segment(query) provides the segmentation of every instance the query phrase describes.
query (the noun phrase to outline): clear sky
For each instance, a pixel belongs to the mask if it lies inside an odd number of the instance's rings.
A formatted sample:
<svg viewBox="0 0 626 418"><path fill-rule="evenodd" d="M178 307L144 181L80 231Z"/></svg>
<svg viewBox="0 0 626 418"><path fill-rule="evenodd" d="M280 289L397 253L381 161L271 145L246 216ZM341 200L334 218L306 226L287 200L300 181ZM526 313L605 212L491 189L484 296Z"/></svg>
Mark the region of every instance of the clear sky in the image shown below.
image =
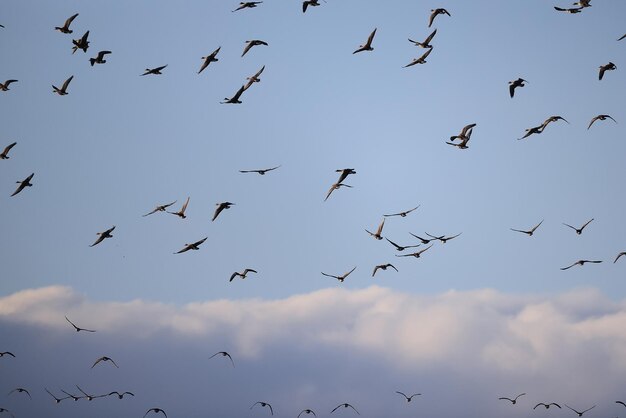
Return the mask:
<svg viewBox="0 0 626 418"><path fill-rule="evenodd" d="M612 262L626 248L625 141L626 43L626 3L621 0L596 1L575 15L553 9L575 7L566 1L396 1L329 0L302 13L302 1L266 0L255 8L233 12L238 1L5 1L0 9L0 81L19 79L0 95L0 150L17 141L0 165L0 264L0 349L17 355L0 357L0 405L18 416L142 416L150 407L162 407L170 416L265 416L268 410L248 407L260 399L272 403L277 416L289 418L307 407L326 417L337 404L349 401L366 416L572 416L570 410L531 410L537 402L552 400L580 409L597 404L587 417L625 414L613 401L626 398L626 257ZM395 256L426 248L425 244L399 253L386 241L371 238L384 216L420 206L405 217L387 217L381 235L403 246L420 244L412 235L461 235L445 244L436 241L420 258ZM130 389L135 398L53 403L43 389L76 392L75 384L96 393ZM406 39L423 40L436 28L427 64L402 68L425 52ZM468 150L449 146L446 140L475 122ZM177 201L170 209L176 211L189 196L186 220L161 212L141 217L159 205ZM264 65L260 80L241 95L242 104L222 104ZM516 140L554 114L566 118L523 140ZM343 168L356 170L327 200L323 199ZM72 54L72 42L89 30L89 49ZM373 50L352 54L376 27ZM208 356L224 349L233 355L237 367ZM202 58L220 47L217 59L198 75ZM53 30L76 12L71 35ZM32 186L12 197L18 182L33 173ZM116 359L120 368L91 363L104 354ZM88 63L100 50L111 50L104 65ZM444 6L452 16L438 15L429 29L430 10ZM91 247L99 233L114 226L113 237ZM66 97L51 92L73 74ZM31 390L32 402L18 393L3 395L19 385ZM247 39L267 41L241 57ZM211 221L217 202L236 203ZM611 62L618 67L598 80L598 67ZM97 333L74 332L63 316ZM515 406L497 398L528 392ZM207 236L198 251L174 252ZM423 393L406 404L395 391ZM232 273L246 268L258 271L228 282ZM509 80L528 80L509 97ZM166 66L161 75L141 76L147 68ZM398 269L379 271L372 277L374 266L390 262ZM320 273L340 275L356 267L343 283ZM276 167L264 176L238 171ZM592 118L603 113L616 119L596 122L587 130ZM580 259L603 261L561 270ZM510 229L528 230L542 221L532 237ZM592 219L580 235L563 223L579 227ZM340 408L332 416L352 413Z"/></svg>

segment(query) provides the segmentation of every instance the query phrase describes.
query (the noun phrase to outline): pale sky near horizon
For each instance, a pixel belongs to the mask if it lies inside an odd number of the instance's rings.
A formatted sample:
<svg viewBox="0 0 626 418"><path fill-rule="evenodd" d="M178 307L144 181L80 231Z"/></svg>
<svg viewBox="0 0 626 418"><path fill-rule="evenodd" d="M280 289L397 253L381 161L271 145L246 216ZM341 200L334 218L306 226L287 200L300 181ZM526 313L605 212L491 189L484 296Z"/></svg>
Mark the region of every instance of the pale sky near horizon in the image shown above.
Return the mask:
<svg viewBox="0 0 626 418"><path fill-rule="evenodd" d="M0 160L1 255L0 310L1 351L16 351L17 358L1 357L0 405L20 417L38 414L49 416L139 416L162 400L169 416L264 416L268 411L247 408L260 396L275 399L276 416L293 416L318 402L321 417L349 396L363 415L507 416L568 416L572 411L532 411L530 403L556 398L565 403L599 404L584 416L624 415L613 402L623 396L626 361L626 256L614 263L617 254L626 250L624 112L626 31L624 1L596 1L576 15L556 11L553 6L572 7L571 2L411 1L387 2L327 1L302 13L302 1L266 0L256 8L232 12L238 1L143 2L6 1L0 9L0 81L19 79L0 95L0 150L15 141L7 160ZM124 381L138 394L132 399L52 404L42 388L73 390L76 384L112 391ZM370 238L385 215L420 206L406 217L388 217L381 235L403 246L420 243L409 234L462 235L444 244L437 242L419 258L403 257L387 241ZM242 94L242 104L219 104L264 65L261 79ZM215 371L209 354L228 349L236 356L237 368ZM468 149L461 150L444 143L469 123L476 123ZM403 67L425 51L407 41L425 39L436 28L427 64ZM118 370L88 368L104 351L116 353L124 365ZM190 197L186 220L163 212L141 217L159 204L177 201L170 209L176 211ZM506 409L496 398L526 391L522 409ZM566 118L523 140L516 139L554 114ZM342 187L323 200L342 167L355 169ZM31 405L9 392L16 384L35 388ZM72 41L89 29L89 50L72 54ZM411 404L399 402L395 389L425 393ZM202 58L220 46L219 58L198 75ZM374 50L353 54L375 27ZM32 186L11 197L17 183L33 172ZM71 35L53 30L76 12ZM508 82L520 77L529 81L509 98ZM97 334L74 333L64 314ZM185 376L190 380L187 394L168 395ZM431 8L445 7L452 16L440 15L428 29ZM99 233L115 225L114 236L91 248ZM99 50L110 50L106 64L88 65ZM176 254L185 244L206 238L199 250ZM598 67L610 61L618 67L598 81ZM216 202L236 203L211 221ZM66 97L51 92L73 74ZM241 57L247 39L267 41ZM246 268L259 272L228 282L232 273ZM464 401L439 410L440 402L451 395ZM342 284L320 273L340 275L357 266ZM166 65L162 75L141 76L145 69ZM392 263L398 270L378 271L372 279L374 265ZM606 113L616 120L598 121L588 130L591 118ZM265 175L238 171L278 166ZM560 270L580 259L603 261ZM526 230L543 221L532 237L510 229ZM563 223L578 227L592 219L580 236ZM162 376L150 365L170 361ZM219 373L221 384L197 371ZM155 382L170 373L173 378L160 387ZM477 374L485 384L469 389ZM202 398L206 386L214 397Z"/></svg>

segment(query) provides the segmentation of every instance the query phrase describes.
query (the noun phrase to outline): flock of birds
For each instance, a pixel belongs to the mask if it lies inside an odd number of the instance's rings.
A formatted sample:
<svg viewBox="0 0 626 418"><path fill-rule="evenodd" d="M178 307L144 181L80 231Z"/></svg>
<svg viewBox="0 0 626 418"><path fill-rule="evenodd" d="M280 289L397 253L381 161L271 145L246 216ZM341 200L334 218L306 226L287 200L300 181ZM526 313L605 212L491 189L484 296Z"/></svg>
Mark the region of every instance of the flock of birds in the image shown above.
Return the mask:
<svg viewBox="0 0 626 418"><path fill-rule="evenodd" d="M419 258L437 242L443 244L458 237L463 233L451 235L437 235L426 232L421 235L409 233L419 241L403 245L398 244L383 234L386 219L390 217L406 217L419 208L418 205L410 209L385 215L374 232L364 229L367 234L377 240L385 240L399 253L394 256ZM96 395L88 393L76 384L79 395L61 388L62 395L55 394L47 388L45 390L56 404L69 399L76 401L83 399L90 401L111 396L122 399L126 396L136 397L131 391L113 391ZM426 59L434 48L433 41L438 29L434 29L423 41L408 39L414 45L427 51L406 64L404 68L427 63ZM242 104L241 97L250 87L259 82L266 66L262 66L256 73L248 78L232 97L223 99L222 104ZM477 124L472 122L462 128L458 134L450 137L446 144L462 149L467 149L473 131ZM141 216L146 217L160 212L174 215L182 219L187 218L185 213L190 201L188 196L178 211L168 211L178 200L156 206ZM340 176L329 188L324 200L328 200L335 191L352 186L343 182L350 176L357 174L354 168L336 169ZM555 115L549 117L538 126L528 128L519 140L543 133L550 123L561 121L570 124L563 116ZM590 0L582 0L574 3L574 8L553 7L556 11L573 14L580 13L592 5ZM72 54L80 50L86 53L89 48L89 30L80 37L72 40ZM201 58L202 63L197 73L201 73L211 64L219 61L220 46L211 53ZM352 54L372 51L377 29L375 27L364 42ZM10 196L14 197L33 185L34 172L23 179L15 182L19 185ZM509 82L509 96L514 99L517 89L524 87L529 82L521 77ZM71 25L80 14L77 13L67 18L63 25L53 28L63 34L72 34ZM198 249L208 239L206 237L187 244L173 254L179 254ZM59 87L52 85L53 92L61 96L69 94L69 87L74 75L67 78ZM245 41L242 58L256 46L268 46L268 42L258 39ZM428 24L429 29L438 16L453 16L445 8L431 9ZM106 58L112 51L102 50L89 60L91 66L107 63ZM94 247L111 237L116 226L97 233L97 240L88 246ZM211 221L215 221L223 211L236 204L227 201L217 203ZM509 228L513 231L532 237L543 223L542 220L528 229ZM278 165L270 168L238 170L242 173L255 173L263 176L282 167ZM234 271L229 279L229 283L238 277L244 279L251 273L259 273L254 268L245 268L240 272ZM94 360L91 369L106 362L119 369L118 364L109 356L101 356ZM598 79L603 80L607 71L612 71L618 68L612 61L599 67ZM259 7L264 1L241 2L232 12ZM355 266L343 274L320 273L342 282L358 268ZM373 266L372 277L382 270L392 269L398 272L398 268L389 262ZM565 270L588 263L597 264L603 260L580 259L560 269ZM251 410L257 407L267 409L270 415L274 415L274 407L266 401L257 401L250 406ZM161 75L167 64L152 68L147 68L140 76ZM8 160L18 142L12 142L5 147L0 155L0 159ZM598 121L610 120L617 123L613 117L607 114L600 114L592 118L588 125L588 130ZM360 415L356 407L349 403L342 403L331 409L330 414L346 408ZM562 224L580 235L594 219L592 218L579 227L565 223ZM7 395L20 394L32 398L31 391L22 387L15 387ZM302 13L307 12L308 8L320 6L319 0L307 0L302 3ZM95 333L96 330L79 327L66 316L66 320L76 332ZM554 402L539 402L532 409L543 407L547 409L554 407L561 409L561 404ZM208 359L220 356L228 359L234 368L236 363L227 351L218 351ZM0 91L8 92L17 79L9 79L0 84ZM166 411L158 406L146 410L144 417L150 414L161 414L167 417ZM513 406L527 393L522 393L513 398L500 396L499 400L509 401ZM563 404L580 418L596 405L581 411ZM307 408L300 411L297 417L310 414L317 417L316 411ZM420 393L410 395L396 391L408 403ZM0 406L0 415L7 414L14 417L13 412ZM0 357L16 357L12 352L0 352ZM615 256L613 263L617 262L626 252L622 251ZM422 249L406 251L424 245ZM617 404L626 405L623 401L616 401ZM617 40L626 38L626 33Z"/></svg>

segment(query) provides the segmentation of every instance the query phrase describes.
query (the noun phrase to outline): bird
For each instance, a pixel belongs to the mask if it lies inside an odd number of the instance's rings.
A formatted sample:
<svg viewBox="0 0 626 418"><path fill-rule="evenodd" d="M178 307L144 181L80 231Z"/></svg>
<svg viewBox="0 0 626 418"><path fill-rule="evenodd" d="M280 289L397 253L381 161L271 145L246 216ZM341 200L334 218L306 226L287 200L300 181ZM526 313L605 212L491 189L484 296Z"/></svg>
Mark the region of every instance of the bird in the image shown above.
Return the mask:
<svg viewBox="0 0 626 418"><path fill-rule="evenodd" d="M109 357L105 356L102 356L95 361L91 367L91 368L95 367L98 363L103 362L111 362L116 368L120 368L119 367L115 362L114 360Z"/></svg>
<svg viewBox="0 0 626 418"><path fill-rule="evenodd" d="M190 198L189 196L182 206L180 210L176 212L166 212L168 213L176 215L183 219L187 218L186 217L185 212L187 208Z"/></svg>
<svg viewBox="0 0 626 418"><path fill-rule="evenodd" d="M177 202L177 200L167 204L162 205L158 205L150 212L143 215L141 216L144 217L145 217L160 211L161 212L165 212L168 207L171 206Z"/></svg>
<svg viewBox="0 0 626 418"><path fill-rule="evenodd" d="M66 79L65 81L60 89L53 85L52 84L53 90L53 92L58 94L59 95L63 96L68 94L67 92L67 88L72 80L74 76L73 75Z"/></svg>
<svg viewBox="0 0 626 418"><path fill-rule="evenodd" d="M398 391L396 391L396 393L401 395L405 398L407 402L411 402L412 398L416 396L421 396L421 393L416 393L409 396L408 397L405 393Z"/></svg>
<svg viewBox="0 0 626 418"><path fill-rule="evenodd" d="M626 403L622 401L616 401L614 402L622 405L625 407L626 407Z"/></svg>
<svg viewBox="0 0 626 418"><path fill-rule="evenodd" d="M82 398L81 396L77 396L70 393L62 389L60 390L67 395L69 396L67 397L74 399L72 400L77 401L81 399Z"/></svg>
<svg viewBox="0 0 626 418"><path fill-rule="evenodd" d="M350 185L345 184L341 183L334 183L330 188L328 191L326 196L324 200L325 201L329 198L333 191L342 187L346 187L351 188L353 187Z"/></svg>
<svg viewBox="0 0 626 418"><path fill-rule="evenodd" d="M264 66L256 73L253 76L245 78L249 81L245 84L244 89L244 91L251 87L254 83L262 81L259 77L264 70L266 65L262 65Z"/></svg>
<svg viewBox="0 0 626 418"><path fill-rule="evenodd" d="M529 82L521 78L519 78L513 81L509 81L509 89L510 97L512 98L514 97L515 89L518 87L523 87L526 85L523 83L527 83Z"/></svg>
<svg viewBox="0 0 626 418"><path fill-rule="evenodd" d="M239 170L240 173L257 173L260 175L265 175L267 172L272 171L276 169L281 167L281 165L270 168L264 169L244 170Z"/></svg>
<svg viewBox="0 0 626 418"><path fill-rule="evenodd" d="M167 64L165 65L150 69L151 68L146 68L145 71L141 76L150 75L160 75L162 74L161 71L168 66Z"/></svg>
<svg viewBox="0 0 626 418"><path fill-rule="evenodd" d="M377 233L373 233L366 229L364 230L367 232L373 237L378 240L382 240L383 237L381 235L384 225L385 221L385 219L384 217L381 223L380 223L376 232Z"/></svg>
<svg viewBox="0 0 626 418"><path fill-rule="evenodd" d="M507 400L511 402L514 406L517 402L517 399L522 396L525 395L526 395L526 393L522 393L518 395L515 398L511 399L507 397L500 397L497 399L502 400Z"/></svg>
<svg viewBox="0 0 626 418"><path fill-rule="evenodd" d="M549 123L559 121L557 120L562 120L569 124L569 123L567 120L560 116L556 115L552 116L551 116L544 121L542 125L542 130L546 128Z"/></svg>
<svg viewBox="0 0 626 418"><path fill-rule="evenodd" d="M302 8L304 14L310 5L311 7L320 6L319 1L320 0L304 0L303 3Z"/></svg>
<svg viewBox="0 0 626 418"><path fill-rule="evenodd" d="M534 233L537 228L541 225L544 220L543 220L529 230L521 230L510 228L512 231L519 232L526 234L530 236L533 236Z"/></svg>
<svg viewBox="0 0 626 418"><path fill-rule="evenodd" d="M269 403L261 401L257 401L249 408L252 409L253 409L254 406L258 404L262 407L268 407L270 411L271 415L273 415L273 409L271 405Z"/></svg>
<svg viewBox="0 0 626 418"><path fill-rule="evenodd" d="M382 216L386 217L390 217L395 216L405 217L410 213L420 207L420 205L406 211L390 214L385 214Z"/></svg>
<svg viewBox="0 0 626 418"><path fill-rule="evenodd" d="M356 172L354 169L350 168L345 168L343 169L336 169L335 171L340 173L339 179L336 182L336 184L342 183L347 177L348 175L352 174L356 174Z"/></svg>
<svg viewBox="0 0 626 418"><path fill-rule="evenodd" d="M409 232L409 234L418 239L422 242L421 243L426 245L427 244L436 239L433 238L429 239L428 239L420 237L414 234Z"/></svg>
<svg viewBox="0 0 626 418"><path fill-rule="evenodd" d="M385 264L375 266L374 271L373 269L372 277L374 277L376 273L379 269L382 270L388 270L386 269L390 267L392 268L397 272L398 272L397 268L391 264L389 263Z"/></svg>
<svg viewBox="0 0 626 418"><path fill-rule="evenodd" d="M215 203L217 207L213 215L212 220L213 222L223 210L228 209L233 205L235 205L234 203L230 202L223 202L219 203Z"/></svg>
<svg viewBox="0 0 626 418"><path fill-rule="evenodd" d="M249 40L245 41L246 44L244 48L243 52L241 56L242 57L247 54L247 53L252 47L261 45L268 46L268 43L264 41L256 39L252 40Z"/></svg>
<svg viewBox="0 0 626 418"><path fill-rule="evenodd" d="M561 406L558 404L553 402L551 403L545 403L541 402L537 404L532 408L535 409L539 406L543 406L546 408L544 409L549 409L552 404L560 409L561 409Z"/></svg>
<svg viewBox="0 0 626 418"><path fill-rule="evenodd" d="M21 393L25 393L30 397L28 398L32 399L32 397L30 393L27 389L19 387L14 389L13 389L7 394L10 395L15 392Z"/></svg>
<svg viewBox="0 0 626 418"><path fill-rule="evenodd" d="M61 401L69 398L69 396L67 396L63 398L58 398L54 395L46 388L45 387L45 391L51 396L52 396L57 404L61 402Z"/></svg>
<svg viewBox="0 0 626 418"><path fill-rule="evenodd" d="M12 352L6 351L4 352L0 352L0 357L4 357L5 355L10 356L14 358L16 357Z"/></svg>
<svg viewBox="0 0 626 418"><path fill-rule="evenodd" d="M353 53L354 54L364 51L371 51L374 49L371 45L374 37L376 33L377 28L375 28L371 33L368 38L365 44L359 46Z"/></svg>
<svg viewBox="0 0 626 418"><path fill-rule="evenodd" d="M588 130L593 124L593 123L599 120L603 121L607 119L607 118L612 120L616 123L618 122L608 114L602 114L594 117L593 117L588 126Z"/></svg>
<svg viewBox="0 0 626 418"><path fill-rule="evenodd" d="M476 125L476 123L472 123L463 127L461 131L458 135L452 136L450 137L450 141L454 141L455 139L459 139L464 140L467 136L468 132L473 129Z"/></svg>
<svg viewBox="0 0 626 418"><path fill-rule="evenodd" d="M437 16L441 14L445 14L449 16L451 16L449 12L446 9L442 8L438 8L436 9L431 9L431 14L430 14L428 27L430 28L436 16Z"/></svg>
<svg viewBox="0 0 626 418"><path fill-rule="evenodd" d="M573 8L562 8L555 6L554 5L554 9L558 11L564 12L572 14L580 13L582 11L583 7Z"/></svg>
<svg viewBox="0 0 626 418"><path fill-rule="evenodd" d="M623 256L626 255L626 251L621 251L623 252L618 253L614 261L615 264L620 258L621 257Z"/></svg>
<svg viewBox="0 0 626 418"><path fill-rule="evenodd" d="M88 401L92 401L94 399L107 396L109 395L92 395L88 394L84 391L77 385L76 386L78 389L84 396Z"/></svg>
<svg viewBox="0 0 626 418"><path fill-rule="evenodd" d="M542 133L544 128L546 127L543 124L538 126L530 128L525 129L525 135L520 138L517 140L521 140L526 138L533 134L540 134Z"/></svg>
<svg viewBox="0 0 626 418"><path fill-rule="evenodd" d="M616 65L614 63L610 62L608 64L602 65L599 68L599 80L602 80L605 72L617 69Z"/></svg>
<svg viewBox="0 0 626 418"><path fill-rule="evenodd" d="M422 42L414 41L409 38L408 40L416 46L419 46L423 48L433 48L433 47L430 43L430 42L434 37L437 32L437 28Z"/></svg>
<svg viewBox="0 0 626 418"><path fill-rule="evenodd" d="M98 237L96 241L92 244L89 246L92 247L102 242L104 239L112 237L111 233L115 228L115 226L114 226L102 232L97 232Z"/></svg>
<svg viewBox="0 0 626 418"><path fill-rule="evenodd" d="M87 50L89 46L89 42L87 39L89 35L89 31L87 31L81 38L72 40L72 42L74 45L72 48L73 52L71 53L73 54L79 49L84 50L82 51L86 53Z"/></svg>
<svg viewBox="0 0 626 418"><path fill-rule="evenodd" d="M238 7L234 10L231 11L233 12L246 8L254 8L258 6L256 5L263 3L263 1L253 1L249 2L240 2Z"/></svg>
<svg viewBox="0 0 626 418"><path fill-rule="evenodd" d="M396 255L396 257L407 257L411 256L416 258L420 258L421 254L431 248L433 244L431 244L431 245L421 250L417 251L413 253L407 254Z"/></svg>
<svg viewBox="0 0 626 418"><path fill-rule="evenodd" d="M587 7L591 7L592 5L590 4L591 0L580 0L572 4L575 5L577 5L583 8Z"/></svg>
<svg viewBox="0 0 626 418"><path fill-rule="evenodd" d="M7 413L12 417L15 418L14 414L7 409L0 407L0 413L6 412Z"/></svg>
<svg viewBox="0 0 626 418"><path fill-rule="evenodd" d="M256 270L247 268L245 269L244 269L242 273L236 272L232 273L232 274L230 277L229 282L232 282L234 278L238 276L242 278L244 280L249 272L258 273Z"/></svg>
<svg viewBox="0 0 626 418"><path fill-rule="evenodd" d="M588 224L594 220L594 218L592 218L579 228L577 228L571 225L564 223L562 224L564 225L571 228L575 230L576 234L581 235L583 230Z"/></svg>
<svg viewBox="0 0 626 418"><path fill-rule="evenodd" d="M208 237L204 238L191 244L185 244L185 245L182 249L177 252L173 253L175 254L179 254L185 252L189 250L199 250L199 246L204 242L205 242Z"/></svg>
<svg viewBox="0 0 626 418"><path fill-rule="evenodd" d="M156 408L151 408L147 410L143 417L144 418L148 415L148 413L152 412L157 413L161 413L167 418L167 414L166 413L163 409L154 407Z"/></svg>
<svg viewBox="0 0 626 418"><path fill-rule="evenodd" d="M121 393L117 391L112 391L114 392L110 392L107 396L117 395L119 399L124 399L122 398L126 395L135 396L132 392L126 391Z"/></svg>
<svg viewBox="0 0 626 418"><path fill-rule="evenodd" d="M230 360L233 367L235 367L234 362L231 356L228 352L224 351L219 351L221 352L218 352L209 357L209 359L210 359L218 355L222 355L224 357L228 357Z"/></svg>
<svg viewBox="0 0 626 418"><path fill-rule="evenodd" d="M446 237L442 235L443 236L435 236L430 234L426 232L427 235L434 239L436 239L440 241L444 244L449 240L451 240L461 235L462 233L457 234L453 236Z"/></svg>
<svg viewBox="0 0 626 418"><path fill-rule="evenodd" d="M69 27L73 21L73 20L80 14L76 13L67 19L62 27L55 27L55 30L57 30L65 34L70 34L74 32L69 28Z"/></svg>
<svg viewBox="0 0 626 418"><path fill-rule="evenodd" d="M584 413L594 408L595 408L596 405L593 406L583 411L578 411L571 407L566 404L564 404L566 407L574 412L579 416L577 417L582 417Z"/></svg>
<svg viewBox="0 0 626 418"><path fill-rule="evenodd" d="M338 409L342 407L347 408L349 407L353 409L356 413L360 415L360 414L351 404L347 403L342 403L335 407L331 412L332 413L336 411Z"/></svg>
<svg viewBox="0 0 626 418"><path fill-rule="evenodd" d="M385 238L387 241L395 247L397 251L403 251L408 248L413 248L418 247L421 245L419 244L415 245L401 246L395 243L387 238Z"/></svg>
<svg viewBox="0 0 626 418"><path fill-rule="evenodd" d="M321 272L321 274L325 276L334 278L338 280L339 282L343 282L356 268L356 265L353 269L347 272L340 276L332 275Z"/></svg>
<svg viewBox="0 0 626 418"><path fill-rule="evenodd" d="M459 143L450 142L446 142L446 144L457 147L460 149L465 149L469 148L467 145L471 137L472 131L473 133L473 128L470 128L465 135L461 136L461 142Z"/></svg>
<svg viewBox="0 0 626 418"><path fill-rule="evenodd" d="M13 142L5 147L3 151L0 155L0 159L7 159L11 158L8 156L9 151L17 144L17 142Z"/></svg>
<svg viewBox="0 0 626 418"><path fill-rule="evenodd" d="M426 51L423 55L418 58L413 59L410 63L407 64L402 68L406 68L417 64L424 64L427 62L426 59L432 51L433 49L432 47Z"/></svg>
<svg viewBox="0 0 626 418"><path fill-rule="evenodd" d="M25 187L32 187L33 184L29 181L33 179L34 173L28 176L28 177L21 181L17 181L15 182L19 184L15 191L10 196L14 196L21 192Z"/></svg>
<svg viewBox="0 0 626 418"><path fill-rule="evenodd" d="M76 332L82 331L91 332L96 332L95 330L85 329L86 328L81 328L77 326L71 321L69 320L67 316L65 316L65 319L75 328Z"/></svg>
<svg viewBox="0 0 626 418"><path fill-rule="evenodd" d="M560 268L562 270L566 270L574 266L578 265L582 266L586 263L599 263L603 262L600 260L585 260L581 259L566 267Z"/></svg>
<svg viewBox="0 0 626 418"><path fill-rule="evenodd" d="M313 414L316 418L316 415L314 411L310 409L304 409L298 414L297 418L298 418L304 413L309 414Z"/></svg>
<svg viewBox="0 0 626 418"><path fill-rule="evenodd" d="M224 101L220 102L222 104L241 104L240 97L245 90L245 86L243 85L242 85L232 98L225 98Z"/></svg>
<svg viewBox="0 0 626 418"><path fill-rule="evenodd" d="M0 90L2 91L6 91L10 90L9 87L9 85L13 83L18 82L18 80L14 79L8 79L10 80L6 80L4 83L0 83Z"/></svg>
<svg viewBox="0 0 626 418"><path fill-rule="evenodd" d="M99 51L96 57L94 58L90 58L89 60L92 67L95 64L102 64L106 63L106 60L104 60L104 56L113 52L109 51L104 50L106 51Z"/></svg>
<svg viewBox="0 0 626 418"><path fill-rule="evenodd" d="M201 58L202 59L204 60L200 69L197 74L199 74L212 62L216 62L220 60L216 57L221 48L221 46L220 46L210 54L206 56Z"/></svg>

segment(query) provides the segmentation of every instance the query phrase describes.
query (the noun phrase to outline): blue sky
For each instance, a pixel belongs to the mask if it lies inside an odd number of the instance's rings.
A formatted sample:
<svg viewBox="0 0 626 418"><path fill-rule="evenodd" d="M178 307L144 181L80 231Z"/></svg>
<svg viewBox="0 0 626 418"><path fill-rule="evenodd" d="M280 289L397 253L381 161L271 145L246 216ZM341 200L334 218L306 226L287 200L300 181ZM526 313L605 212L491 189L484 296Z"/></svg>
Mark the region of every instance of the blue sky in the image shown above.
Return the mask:
<svg viewBox="0 0 626 418"><path fill-rule="evenodd" d="M509 371L503 359L476 370L461 366L458 374L468 381L475 371L493 379L483 390L489 400L511 373L526 385L544 386L544 374L523 375L522 365L532 358L560 378L572 378L562 369L580 362L575 355L552 367L550 351L559 345L545 334L531 342L515 340L508 325L536 306L554 306L555 316L578 331L568 346L602 370L615 366L615 378L588 383L609 391L623 382L626 340L623 332L613 336L607 324L623 318L626 285L623 282L626 258L612 262L625 247L623 58L626 4L618 0L591 3L581 14L557 13L552 6L571 7L565 2L327 2L301 13L301 2L266 0L255 9L231 12L239 2L5 2L0 14L0 80L19 79L0 94L0 111L3 115L0 149L16 140L9 159L0 161L0 216L3 280L0 281L0 325L17 345L94 353L91 341L74 349L75 337L102 342L102 336L73 335L63 316L71 312L108 335L110 346L134 359L141 352L202 352L202 360L223 347L205 346L212 336L231 348L262 383L265 367L282 363L270 353L279 348L264 340L258 354L250 351L244 318L259 316L250 306L267 303L263 309L294 318L294 336L313 325L312 350L282 338L280 352L293 365L279 369L265 395L308 408L294 401L298 379L293 363L309 369L310 401L336 399L321 385L330 369L339 374L336 385L366 379L362 364L372 364L372 374L391 368L379 384L391 397L360 411L398 407L393 391L417 373L443 374L417 391L449 386L450 374L439 370L460 356L467 364L494 349L514 365ZM443 345L433 345L446 354L431 370L420 364L405 370L386 357L381 343L390 332L399 346L392 357L414 360L408 353L429 342L404 336L423 331L394 328L403 311L369 329L355 344L341 343L340 356L322 335L341 332L334 319L289 303L294 297L306 305L318 300L319 292L336 292L328 311L341 314L343 301L372 291L442 305L433 311L413 313L417 321L437 322L449 313L457 331L463 319L445 297L451 292L476 301L476 292L494 292L498 307L516 299L515 309L505 310L492 322L479 316L465 325L490 338L465 356L446 349L448 343L473 346L474 336L454 333ZM375 230L385 214L421 206L405 218L388 217L382 235L401 245L417 244L410 234L461 235L447 244L436 243L420 258L402 257L385 240L373 240L363 229ZM22 363L0 365L49 386L70 388L89 370L42 371ZM190 337L186 325L169 319L183 314L193 304L232 304L213 326L201 325ZM158 324L149 336L136 336L102 305L134 317L140 325L152 314ZM424 65L402 68L424 52L406 39L423 39L435 29L434 48ZM265 64L261 81L242 94L242 105L219 104ZM232 411L230 402L210 404L225 413L248 413L258 388L251 382L235 398L245 400L243 411ZM155 206L177 200L174 211L190 196L186 220L160 212L143 218ZM444 143L469 123L476 123L467 151ZM147 385L129 415L143 414L157 389L137 377L136 387ZM168 416L199 414L203 406L172 399ZM559 114L571 123L551 123L542 134L519 141L525 130ZM341 167L356 169L339 191L323 202ZM375 311L375 297L346 310L350 319ZM89 51L71 53L72 41L89 29ZM374 51L352 54L375 27ZM77 416L86 411L65 407L54 412L33 400L46 414ZM34 171L33 186L10 198L16 184ZM106 64L90 67L88 59L101 50L111 50ZM199 74L201 58L219 47L218 60ZM67 96L52 94L52 87L74 74ZM427 27L430 9L445 6L452 16L437 16L432 28ZM569 387L556 395L578 400L588 387ZM508 94L508 82L519 77L529 80L512 98ZM227 281L232 273L248 267L259 271L244 280ZM52 30L76 12L70 36ZM90 248L98 233L115 225L114 237ZM185 244L209 237L199 250L175 255ZM262 39L270 45L255 47L241 58L246 39ZM44 304L41 316L29 317L26 308L34 299ZM582 259L604 260L602 264L560 269ZM599 121L587 130L591 117L609 113L618 123ZM162 75L140 77L145 69L168 64ZM598 67L611 61L618 67L598 80ZM235 202L210 222L216 202ZM320 272L338 275L357 267L342 284ZM528 229L544 220L532 238L509 229ZM263 176L238 171L282 166ZM371 273L375 265L391 262L399 269ZM594 217L580 236L562 223L579 226ZM354 363L337 372L343 359L353 349ZM184 335L183 342L155 343L170 335ZM558 301L573 298L581 305L565 309ZM5 407L24 417L11 397ZM373 397L366 387L360 395L364 401ZM272 321L257 324L262 335Z"/></svg>

